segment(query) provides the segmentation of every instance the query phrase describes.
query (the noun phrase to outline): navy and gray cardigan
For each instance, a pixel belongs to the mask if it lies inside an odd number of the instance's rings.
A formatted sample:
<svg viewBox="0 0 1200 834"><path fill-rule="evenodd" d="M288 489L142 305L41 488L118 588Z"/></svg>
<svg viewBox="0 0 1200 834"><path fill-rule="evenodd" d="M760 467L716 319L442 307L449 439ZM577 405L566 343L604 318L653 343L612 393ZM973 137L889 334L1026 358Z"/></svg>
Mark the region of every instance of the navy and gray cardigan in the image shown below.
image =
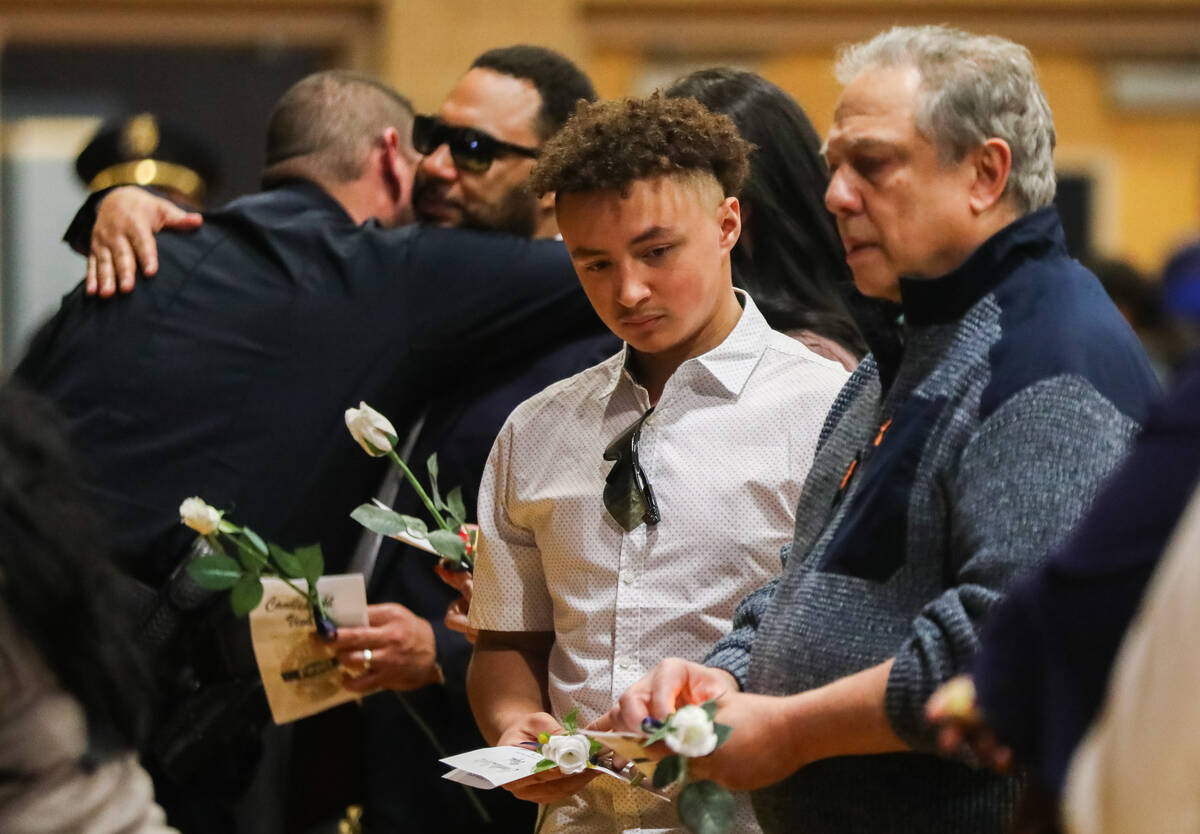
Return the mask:
<svg viewBox="0 0 1200 834"><path fill-rule="evenodd" d="M966 668L978 645L979 625L1016 576L1030 569L1064 538L1125 452L1158 387L1139 342L1092 275L1067 255L1056 210L1047 208L1021 218L989 239L960 268L936 280L901 280L905 348L897 355L871 355L855 371L832 408L798 507L794 539L781 578L742 601L731 634L716 645L707 662L731 671L749 692L789 694L811 689L895 657L885 699L893 730L918 752L826 759L753 796L763 832L999 832L1006 829L1017 784L931 755L934 740L922 720L924 703L938 685Z"/></svg>

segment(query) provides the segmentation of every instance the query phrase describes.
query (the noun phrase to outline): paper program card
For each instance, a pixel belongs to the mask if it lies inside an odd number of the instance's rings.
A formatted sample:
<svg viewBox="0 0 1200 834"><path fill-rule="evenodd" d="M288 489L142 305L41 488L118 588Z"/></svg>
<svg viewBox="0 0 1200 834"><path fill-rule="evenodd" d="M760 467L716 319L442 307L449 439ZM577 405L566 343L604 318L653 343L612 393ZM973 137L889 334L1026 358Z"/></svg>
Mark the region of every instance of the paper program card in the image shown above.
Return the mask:
<svg viewBox="0 0 1200 834"><path fill-rule="evenodd" d="M306 599L278 579L263 578L264 598L248 617L255 656L275 724L288 723L361 697L342 687L342 676L333 647L311 638L314 628ZM338 625L347 627L368 625L364 579L360 573L322 577L316 584L327 611ZM289 580L302 590L308 587L303 579Z"/></svg>
<svg viewBox="0 0 1200 834"><path fill-rule="evenodd" d="M531 775L536 765L543 757L539 752L521 747L506 746L480 749L444 758L439 761L454 768L450 772L443 774L443 778L481 789L491 789Z"/></svg>

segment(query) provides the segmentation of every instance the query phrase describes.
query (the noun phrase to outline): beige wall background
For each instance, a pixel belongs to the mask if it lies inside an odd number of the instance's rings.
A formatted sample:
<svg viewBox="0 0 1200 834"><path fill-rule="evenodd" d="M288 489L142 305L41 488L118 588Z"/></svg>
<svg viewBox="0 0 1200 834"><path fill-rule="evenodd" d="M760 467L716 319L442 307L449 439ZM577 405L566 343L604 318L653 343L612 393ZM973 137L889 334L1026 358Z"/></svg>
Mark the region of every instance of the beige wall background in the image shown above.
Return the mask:
<svg viewBox="0 0 1200 834"><path fill-rule="evenodd" d="M62 43L303 44L324 48L331 64L376 72L411 96L420 109L432 109L473 57L488 47L517 42L544 43L573 57L593 76L602 95L615 96L640 91L671 74L705 64L731 63L757 70L796 96L822 131L826 130L838 91L831 69L836 46L898 23L944 22L1012 37L1032 48L1058 125L1060 167L1091 172L1097 184L1095 225L1100 248L1155 272L1174 245L1200 228L1200 95L1193 95L1190 104L1154 109L1119 102L1113 95L1112 73L1129 62L1193 91L1200 82L1200 0L1017 0L917 2L902 0L366 0L0 0L0 44L35 41Z"/></svg>

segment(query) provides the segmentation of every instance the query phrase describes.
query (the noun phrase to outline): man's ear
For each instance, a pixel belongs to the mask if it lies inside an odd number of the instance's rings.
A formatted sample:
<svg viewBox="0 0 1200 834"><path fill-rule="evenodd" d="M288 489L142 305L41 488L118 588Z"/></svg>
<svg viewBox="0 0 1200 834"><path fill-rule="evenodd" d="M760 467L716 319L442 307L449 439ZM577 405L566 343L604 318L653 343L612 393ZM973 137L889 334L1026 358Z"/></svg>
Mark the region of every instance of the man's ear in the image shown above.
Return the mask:
<svg viewBox="0 0 1200 834"><path fill-rule="evenodd" d="M967 202L975 214L981 214L994 206L1003 197L1011 170L1012 158L1011 149L1005 140L993 136L972 152L974 178L971 184Z"/></svg>
<svg viewBox="0 0 1200 834"><path fill-rule="evenodd" d="M720 231L720 246L723 254L728 254L737 243L741 233L741 208L738 198L730 196L724 199L717 209L717 219Z"/></svg>
<svg viewBox="0 0 1200 834"><path fill-rule="evenodd" d="M536 198L535 212L536 216L535 228L539 230L539 235L553 236L558 233L556 213L555 191L544 193L540 198Z"/></svg>
<svg viewBox="0 0 1200 834"><path fill-rule="evenodd" d="M395 204L408 204L411 200L411 187L413 179L413 167L410 163L397 130L392 127L387 127L379 139L381 149L380 162L380 174L387 189L389 200Z"/></svg>

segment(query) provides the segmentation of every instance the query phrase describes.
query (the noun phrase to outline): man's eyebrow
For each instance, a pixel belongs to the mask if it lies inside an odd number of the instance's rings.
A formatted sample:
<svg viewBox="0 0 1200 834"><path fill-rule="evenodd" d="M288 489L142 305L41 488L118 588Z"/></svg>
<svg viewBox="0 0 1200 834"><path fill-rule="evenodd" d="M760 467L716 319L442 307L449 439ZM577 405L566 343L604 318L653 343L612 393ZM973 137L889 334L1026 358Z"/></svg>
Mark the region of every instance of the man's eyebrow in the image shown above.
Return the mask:
<svg viewBox="0 0 1200 834"><path fill-rule="evenodd" d="M630 240L630 245L635 245L669 232L671 231L668 227L656 225L643 231Z"/></svg>
<svg viewBox="0 0 1200 834"><path fill-rule="evenodd" d="M628 245L632 246L671 232L671 228L666 226L654 225L639 233L630 240ZM608 254L606 250L578 246L570 249L569 253L573 258L590 257Z"/></svg>
<svg viewBox="0 0 1200 834"><path fill-rule="evenodd" d="M869 136L862 136L836 142L839 153L844 156L849 154L876 151L889 151L896 148L896 143L888 140ZM827 162L830 149L830 142L827 138L820 150L820 154Z"/></svg>

